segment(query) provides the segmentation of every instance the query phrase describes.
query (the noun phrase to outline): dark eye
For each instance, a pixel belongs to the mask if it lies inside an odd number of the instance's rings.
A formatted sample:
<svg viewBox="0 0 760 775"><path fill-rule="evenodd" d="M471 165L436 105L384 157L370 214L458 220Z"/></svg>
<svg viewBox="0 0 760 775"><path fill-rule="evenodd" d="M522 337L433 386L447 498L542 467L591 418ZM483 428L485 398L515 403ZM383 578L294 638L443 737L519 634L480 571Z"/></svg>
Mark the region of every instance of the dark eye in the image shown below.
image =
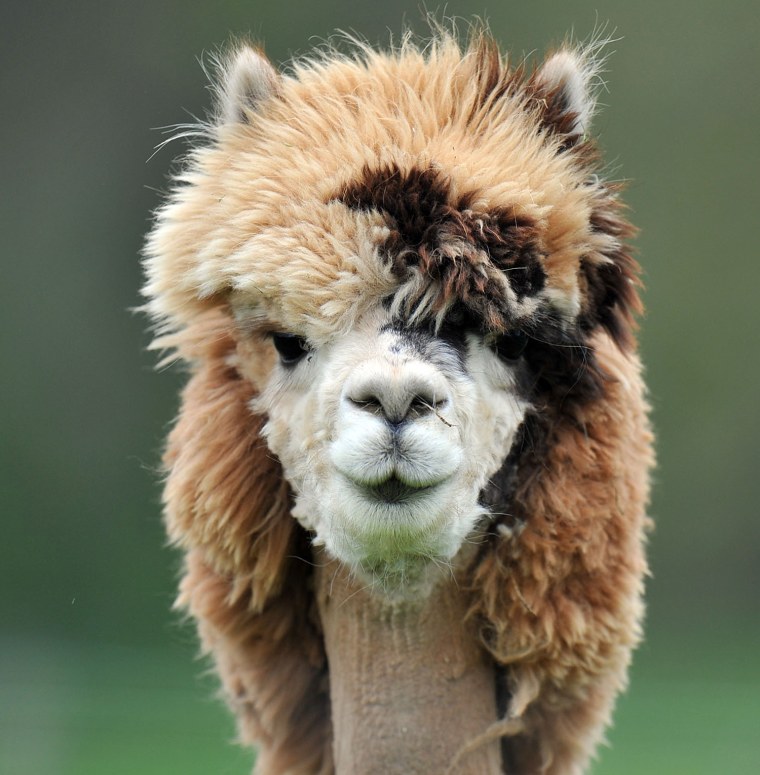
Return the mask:
<svg viewBox="0 0 760 775"><path fill-rule="evenodd" d="M522 355L526 348L529 340L528 336L523 331L514 331L499 336L494 342L493 347L498 356L506 361L515 361Z"/></svg>
<svg viewBox="0 0 760 775"><path fill-rule="evenodd" d="M295 334L283 333L272 333L272 339L273 343L280 357L281 363L286 366L290 366L294 365L298 362L310 351L305 339Z"/></svg>

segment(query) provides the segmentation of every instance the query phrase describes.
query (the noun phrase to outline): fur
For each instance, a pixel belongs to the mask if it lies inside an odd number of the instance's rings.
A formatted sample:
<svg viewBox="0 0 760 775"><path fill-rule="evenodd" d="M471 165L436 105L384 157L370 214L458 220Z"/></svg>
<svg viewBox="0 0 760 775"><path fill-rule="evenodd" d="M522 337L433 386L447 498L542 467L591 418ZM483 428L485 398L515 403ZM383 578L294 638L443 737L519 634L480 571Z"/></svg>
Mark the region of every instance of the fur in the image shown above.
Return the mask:
<svg viewBox="0 0 760 775"><path fill-rule="evenodd" d="M312 542L378 587L378 594L425 595L440 564L461 564L460 546L477 538L479 546L464 568L470 613L499 672L505 766L510 773L581 774L603 735L641 633L645 518L653 446L635 338L639 280L617 187L600 179L598 154L589 133L599 49L561 49L536 70L511 66L485 32L474 33L466 48L442 31L423 50L408 39L390 53L359 46L351 56L328 51L295 63L289 75L279 75L259 52L243 46L221 67L217 117L207 144L192 150L167 201L159 210L145 250L147 308L158 330L156 345L189 365L191 374L166 452L165 517L170 538L187 553L179 603L197 619L203 647L212 653L245 742L259 744L258 773L328 773L332 771L328 668L311 583ZM301 337L304 360L287 368L278 363L272 332ZM508 345L528 341L512 358Z"/></svg>

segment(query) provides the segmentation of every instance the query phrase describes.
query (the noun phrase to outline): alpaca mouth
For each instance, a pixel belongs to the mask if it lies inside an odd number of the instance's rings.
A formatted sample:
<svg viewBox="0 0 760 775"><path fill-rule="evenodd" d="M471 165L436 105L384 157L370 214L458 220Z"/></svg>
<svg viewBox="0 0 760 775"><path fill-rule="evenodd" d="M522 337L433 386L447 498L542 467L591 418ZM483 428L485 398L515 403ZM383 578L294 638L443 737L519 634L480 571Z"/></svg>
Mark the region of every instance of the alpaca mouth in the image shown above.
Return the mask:
<svg viewBox="0 0 760 775"><path fill-rule="evenodd" d="M392 476L381 483L363 487L363 489L375 499L390 504L402 504L407 503L421 494L430 490L433 485L415 486L405 483L396 476Z"/></svg>

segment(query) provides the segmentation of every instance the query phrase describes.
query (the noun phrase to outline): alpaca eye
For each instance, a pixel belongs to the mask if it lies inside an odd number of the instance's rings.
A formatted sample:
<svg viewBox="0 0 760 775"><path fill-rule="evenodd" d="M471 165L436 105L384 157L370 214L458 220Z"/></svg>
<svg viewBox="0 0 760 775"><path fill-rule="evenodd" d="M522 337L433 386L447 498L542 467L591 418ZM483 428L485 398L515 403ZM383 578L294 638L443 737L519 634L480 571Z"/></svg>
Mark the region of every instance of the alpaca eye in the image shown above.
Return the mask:
<svg viewBox="0 0 760 775"><path fill-rule="evenodd" d="M514 331L500 336L493 342L493 349L500 358L506 361L515 361L523 354L527 346L529 339L527 335L521 331Z"/></svg>
<svg viewBox="0 0 760 775"><path fill-rule="evenodd" d="M273 343L280 357L281 363L286 366L290 366L294 365L298 362L309 352L309 348L304 338L294 334L284 333L272 333L272 339Z"/></svg>

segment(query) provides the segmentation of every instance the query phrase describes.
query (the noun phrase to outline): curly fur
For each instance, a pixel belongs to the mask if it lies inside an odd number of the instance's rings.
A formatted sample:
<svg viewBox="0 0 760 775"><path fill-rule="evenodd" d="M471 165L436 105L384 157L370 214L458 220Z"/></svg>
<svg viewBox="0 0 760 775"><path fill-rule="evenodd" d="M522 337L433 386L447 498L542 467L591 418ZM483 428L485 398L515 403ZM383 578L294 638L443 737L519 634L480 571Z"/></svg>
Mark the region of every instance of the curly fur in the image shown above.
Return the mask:
<svg viewBox="0 0 760 775"><path fill-rule="evenodd" d="M189 364L191 375L166 452L165 516L169 537L187 553L179 603L197 620L203 646L214 657L244 742L258 743L260 773L332 773L328 668L311 574L313 526L295 503L309 482L286 479L278 455L294 443L271 409L284 393L269 335L273 331L299 332L315 349L360 331L379 309L427 336L465 327L490 341L520 326L532 341L508 382L525 414L514 437L504 433L505 450L480 491L477 529L486 537L464 571L471 618L505 681L503 763L508 773L581 773L601 738L641 633L645 514L652 452L640 363L635 351L635 315L640 313L638 269L627 242L634 231L624 218L616 187L598 178L598 154L588 132L593 106L589 83L600 67L592 52L564 49L535 71L509 65L485 33L476 34L464 50L444 32L423 51L408 40L388 54L361 47L350 57L331 51L294 64L291 76L278 76L260 53L247 49L224 65L218 114L209 144L192 151L167 202L159 211L145 251L147 308L161 333L155 344ZM303 442L301 455L318 462L316 431Z"/></svg>

